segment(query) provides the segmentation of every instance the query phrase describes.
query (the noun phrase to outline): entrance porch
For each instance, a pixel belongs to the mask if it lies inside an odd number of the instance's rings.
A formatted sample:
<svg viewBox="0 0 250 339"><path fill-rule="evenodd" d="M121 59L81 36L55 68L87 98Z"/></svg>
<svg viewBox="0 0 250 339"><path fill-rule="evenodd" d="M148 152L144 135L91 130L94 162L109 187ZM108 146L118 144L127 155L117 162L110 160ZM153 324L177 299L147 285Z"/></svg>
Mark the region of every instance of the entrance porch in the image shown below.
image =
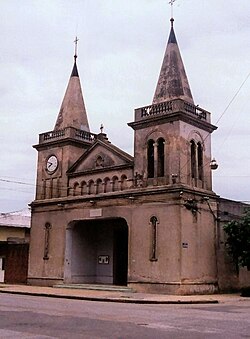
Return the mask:
<svg viewBox="0 0 250 339"><path fill-rule="evenodd" d="M128 227L125 219L119 218L111 219L85 220L79 220L70 222L66 231L66 244L64 270L64 284L110 284L123 286L127 286L128 254Z"/></svg>

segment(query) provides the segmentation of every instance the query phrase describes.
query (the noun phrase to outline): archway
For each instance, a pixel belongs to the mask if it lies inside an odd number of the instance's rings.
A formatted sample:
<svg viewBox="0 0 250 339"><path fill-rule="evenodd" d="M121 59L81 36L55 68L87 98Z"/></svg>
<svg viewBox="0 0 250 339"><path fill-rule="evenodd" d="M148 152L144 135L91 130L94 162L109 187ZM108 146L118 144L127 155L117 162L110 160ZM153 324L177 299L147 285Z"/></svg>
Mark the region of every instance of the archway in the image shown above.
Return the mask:
<svg viewBox="0 0 250 339"><path fill-rule="evenodd" d="M128 225L124 218L113 218L111 219L85 220L72 221L69 225L66 231L66 239L65 262L64 279L65 283L90 284L110 284L127 286L128 256Z"/></svg>

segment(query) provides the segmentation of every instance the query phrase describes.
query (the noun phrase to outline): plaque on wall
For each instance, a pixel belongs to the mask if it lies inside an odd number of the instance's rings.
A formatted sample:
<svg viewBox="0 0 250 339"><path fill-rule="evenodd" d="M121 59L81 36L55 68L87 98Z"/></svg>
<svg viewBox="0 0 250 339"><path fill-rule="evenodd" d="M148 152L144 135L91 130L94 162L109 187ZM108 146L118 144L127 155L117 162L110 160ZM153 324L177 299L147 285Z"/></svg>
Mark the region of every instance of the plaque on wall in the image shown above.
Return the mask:
<svg viewBox="0 0 250 339"><path fill-rule="evenodd" d="M105 265L109 264L109 256L107 255L99 255L98 258L98 264L107 264Z"/></svg>
<svg viewBox="0 0 250 339"><path fill-rule="evenodd" d="M90 217L101 217L102 215L102 209L91 209L90 212Z"/></svg>

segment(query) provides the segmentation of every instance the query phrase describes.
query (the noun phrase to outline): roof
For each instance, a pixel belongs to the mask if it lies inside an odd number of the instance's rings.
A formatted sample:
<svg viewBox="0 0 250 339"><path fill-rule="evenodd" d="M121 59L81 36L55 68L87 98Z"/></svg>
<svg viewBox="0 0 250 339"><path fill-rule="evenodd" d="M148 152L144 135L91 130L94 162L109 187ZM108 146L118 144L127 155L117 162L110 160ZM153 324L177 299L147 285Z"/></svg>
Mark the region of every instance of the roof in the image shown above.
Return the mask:
<svg viewBox="0 0 250 339"><path fill-rule="evenodd" d="M17 211L4 213L0 213L0 227L2 226L9 227L26 228L30 228L31 220L31 211L27 208L24 209L19 211Z"/></svg>
<svg viewBox="0 0 250 339"><path fill-rule="evenodd" d="M158 104L169 100L178 99L182 99L192 104L194 104L192 95L187 76L185 70L181 55L177 42L173 26L174 19L171 19L171 28L169 37L160 73L154 96L153 100L153 104Z"/></svg>
<svg viewBox="0 0 250 339"><path fill-rule="evenodd" d="M75 60L73 67L71 75L68 84L55 125L54 130L61 130L67 127L72 127L89 132L89 127L87 115L81 87L80 79L78 73L77 66Z"/></svg>

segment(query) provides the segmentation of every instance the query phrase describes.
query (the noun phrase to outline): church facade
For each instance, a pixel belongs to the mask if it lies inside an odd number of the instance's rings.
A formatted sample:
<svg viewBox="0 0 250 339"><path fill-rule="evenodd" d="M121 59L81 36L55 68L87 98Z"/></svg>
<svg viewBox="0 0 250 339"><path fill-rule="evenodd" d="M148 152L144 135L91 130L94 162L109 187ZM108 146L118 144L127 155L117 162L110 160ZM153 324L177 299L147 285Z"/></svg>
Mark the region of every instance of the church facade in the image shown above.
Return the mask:
<svg viewBox="0 0 250 339"><path fill-rule="evenodd" d="M211 157L211 134L216 128L211 122L211 113L195 105L177 42L171 18L171 29L158 82L156 87L153 103L135 110L134 121L127 124L134 130L134 157L128 154L111 143L105 133L94 134L90 131L75 57L73 69L63 101L53 130L39 135L39 142L35 147L38 153L36 196L32 204L32 216L28 284L51 286L57 284L108 284L129 286L138 291L162 292L179 294L202 293L215 293L218 287L218 271L216 253L216 242L218 230L217 214L219 198L212 190L212 170L217 166Z"/></svg>

